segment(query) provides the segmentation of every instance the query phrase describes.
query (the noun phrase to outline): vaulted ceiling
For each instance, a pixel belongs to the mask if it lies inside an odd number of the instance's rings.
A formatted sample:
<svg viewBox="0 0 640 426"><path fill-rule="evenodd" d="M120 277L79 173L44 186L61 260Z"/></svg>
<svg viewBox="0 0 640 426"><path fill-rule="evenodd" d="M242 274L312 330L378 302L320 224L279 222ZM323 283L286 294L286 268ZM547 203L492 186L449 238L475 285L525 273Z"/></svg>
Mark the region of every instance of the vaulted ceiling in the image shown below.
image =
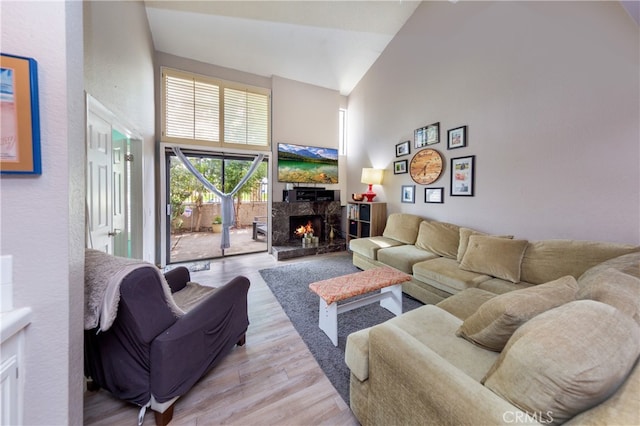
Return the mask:
<svg viewBox="0 0 640 426"><path fill-rule="evenodd" d="M274 75L340 91L344 95L348 95L421 2L417 1L254 1L236 0L232 1L145 1L146 9L155 49L174 55L268 77Z"/></svg>

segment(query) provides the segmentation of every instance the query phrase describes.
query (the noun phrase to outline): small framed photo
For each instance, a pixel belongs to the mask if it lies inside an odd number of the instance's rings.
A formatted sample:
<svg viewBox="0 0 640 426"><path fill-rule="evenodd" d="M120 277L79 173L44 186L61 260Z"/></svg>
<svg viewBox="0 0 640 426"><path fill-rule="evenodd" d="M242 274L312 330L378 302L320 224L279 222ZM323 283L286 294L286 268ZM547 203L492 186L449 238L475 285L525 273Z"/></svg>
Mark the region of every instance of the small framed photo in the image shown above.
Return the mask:
<svg viewBox="0 0 640 426"><path fill-rule="evenodd" d="M394 174L403 174L408 172L408 160L401 160L399 161L395 161L394 164Z"/></svg>
<svg viewBox="0 0 640 426"><path fill-rule="evenodd" d="M402 185L402 189L401 200L402 203L415 203L415 185Z"/></svg>
<svg viewBox="0 0 640 426"><path fill-rule="evenodd" d="M0 174L41 174L40 123L39 119L38 80L37 63L34 59L5 54L0 54L0 102L2 122L0 129Z"/></svg>
<svg viewBox="0 0 640 426"><path fill-rule="evenodd" d="M467 126L463 126L448 130L448 140L447 149L453 149L465 147L467 146Z"/></svg>
<svg viewBox="0 0 640 426"><path fill-rule="evenodd" d="M474 196L475 155L471 156L454 158L451 159L451 177L450 196Z"/></svg>
<svg viewBox="0 0 640 426"><path fill-rule="evenodd" d="M407 140L398 144L396 144L396 157L407 155L410 153L410 141Z"/></svg>
<svg viewBox="0 0 640 426"><path fill-rule="evenodd" d="M439 122L430 125L426 127L427 138L427 142L426 140L427 145L429 145L436 144L440 142Z"/></svg>
<svg viewBox="0 0 640 426"><path fill-rule="evenodd" d="M444 202L443 198L443 194L444 188L442 187L438 187L436 188L425 188L425 203L442 203Z"/></svg>

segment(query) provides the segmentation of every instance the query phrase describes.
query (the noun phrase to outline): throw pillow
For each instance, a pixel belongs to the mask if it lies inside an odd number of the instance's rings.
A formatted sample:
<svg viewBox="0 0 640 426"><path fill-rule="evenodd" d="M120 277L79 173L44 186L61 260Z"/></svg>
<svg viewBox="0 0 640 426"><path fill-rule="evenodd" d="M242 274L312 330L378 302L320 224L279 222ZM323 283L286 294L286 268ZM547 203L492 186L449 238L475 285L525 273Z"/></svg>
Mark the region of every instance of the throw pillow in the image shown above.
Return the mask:
<svg viewBox="0 0 640 426"><path fill-rule="evenodd" d="M571 302L541 314L532 319L517 330L495 363L482 381L487 388L538 419L542 423L560 424L580 413L600 403L612 395L625 380L640 354L640 327L629 317L613 307L596 301L581 300Z"/></svg>
<svg viewBox="0 0 640 426"><path fill-rule="evenodd" d="M460 227L459 243L458 247L457 256L457 261L461 262L464 255L466 251L468 246L469 238L472 235L482 235L486 236L488 234L468 228ZM494 237L513 239L513 235L505 235L503 236L496 236Z"/></svg>
<svg viewBox="0 0 640 426"><path fill-rule="evenodd" d="M420 225L417 238L415 243L416 247L447 258L456 259L457 255L459 240L459 226L447 223L434 221L423 221Z"/></svg>
<svg viewBox="0 0 640 426"><path fill-rule="evenodd" d="M528 240L522 240L508 239L489 236L471 235L467 249L460 264L461 269L478 273L490 275L499 278L516 283L520 281L521 263L523 256L528 244Z"/></svg>
<svg viewBox="0 0 640 426"><path fill-rule="evenodd" d="M513 291L499 295L485 302L471 315L465 320L456 333L460 337L487 349L495 351L502 351L508 340L521 325L537 315L548 310L574 300L578 289L577 281L571 276L566 276L551 282L520 290Z"/></svg>
<svg viewBox="0 0 640 426"><path fill-rule="evenodd" d="M575 299L588 299L602 302L615 307L626 314L632 317L640 324L640 279L622 272L613 268L608 268L600 273L580 288Z"/></svg>

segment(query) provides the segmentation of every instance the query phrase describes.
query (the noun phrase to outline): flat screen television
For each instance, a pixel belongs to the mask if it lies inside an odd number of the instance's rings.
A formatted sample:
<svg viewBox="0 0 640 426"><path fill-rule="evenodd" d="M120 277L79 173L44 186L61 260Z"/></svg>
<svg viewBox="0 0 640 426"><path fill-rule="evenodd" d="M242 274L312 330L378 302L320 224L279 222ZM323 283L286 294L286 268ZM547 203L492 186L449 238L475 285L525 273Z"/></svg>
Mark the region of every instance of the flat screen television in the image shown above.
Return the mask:
<svg viewBox="0 0 640 426"><path fill-rule="evenodd" d="M278 143L278 181L282 182L299 183L332 184L338 183L338 150L333 148L317 147L299 145L283 143Z"/></svg>

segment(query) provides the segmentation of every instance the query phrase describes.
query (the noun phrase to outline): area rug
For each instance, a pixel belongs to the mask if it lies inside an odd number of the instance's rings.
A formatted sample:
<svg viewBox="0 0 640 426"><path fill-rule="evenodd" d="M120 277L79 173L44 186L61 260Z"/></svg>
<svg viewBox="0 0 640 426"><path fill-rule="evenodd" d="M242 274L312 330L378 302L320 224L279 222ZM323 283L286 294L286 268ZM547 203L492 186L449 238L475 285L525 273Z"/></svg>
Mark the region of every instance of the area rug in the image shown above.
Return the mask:
<svg viewBox="0 0 640 426"><path fill-rule="evenodd" d="M318 328L319 297L308 288L309 284L318 281L360 271L352 263L352 259L350 254L323 257L321 260L307 261L258 271L265 281L326 375L347 404L349 403L349 371L344 361L346 338L351 333L383 322L395 316L377 304L372 304L338 315L338 347L334 346L324 332ZM424 305L403 293L403 313Z"/></svg>

